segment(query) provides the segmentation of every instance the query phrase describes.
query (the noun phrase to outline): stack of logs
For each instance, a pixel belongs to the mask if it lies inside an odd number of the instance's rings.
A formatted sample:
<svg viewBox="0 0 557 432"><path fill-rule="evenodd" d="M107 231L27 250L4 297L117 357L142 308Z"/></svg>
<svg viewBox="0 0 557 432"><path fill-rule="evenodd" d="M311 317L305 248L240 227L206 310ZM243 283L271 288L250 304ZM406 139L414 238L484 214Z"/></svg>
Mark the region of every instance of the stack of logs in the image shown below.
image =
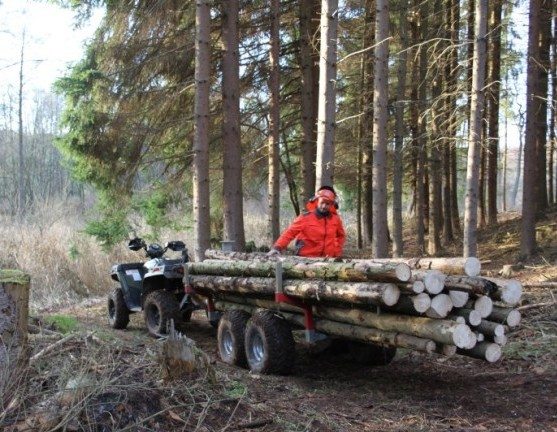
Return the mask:
<svg viewBox="0 0 557 432"><path fill-rule="evenodd" d="M278 276L284 293L313 306L316 330L329 334L364 341L447 355L461 354L494 362L500 359L502 346L506 344L508 331L518 325L521 319L520 311L512 308L520 301L522 286L518 281L480 277L480 262L475 258L417 258L361 259L303 258L290 256L268 257L263 254L207 250L205 261L187 264L186 277L190 285L199 293L213 298L219 310L241 305L279 310L286 319L298 324L302 323L301 308L273 301L277 282L276 261L281 261L282 274Z"/></svg>

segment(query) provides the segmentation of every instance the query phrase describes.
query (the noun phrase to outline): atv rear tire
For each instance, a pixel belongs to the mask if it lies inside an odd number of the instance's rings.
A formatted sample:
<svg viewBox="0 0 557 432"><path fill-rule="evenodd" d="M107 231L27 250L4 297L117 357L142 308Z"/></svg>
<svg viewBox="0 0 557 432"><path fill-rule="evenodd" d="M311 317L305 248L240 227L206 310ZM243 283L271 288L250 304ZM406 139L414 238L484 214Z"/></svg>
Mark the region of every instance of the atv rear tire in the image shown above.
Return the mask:
<svg viewBox="0 0 557 432"><path fill-rule="evenodd" d="M170 293L161 290L157 290L147 295L143 305L144 311L144 317L146 326L150 334L154 336L158 336L162 334L167 334L168 330L167 329L171 319L172 319L176 325L180 317L179 308L179 304L175 297Z"/></svg>
<svg viewBox="0 0 557 432"><path fill-rule="evenodd" d="M273 373L282 374L290 372L295 358L295 345L291 329L289 323L272 311L265 310L256 313L252 316L247 325L245 333L245 348L248 365L251 371L256 373L269 374Z"/></svg>
<svg viewBox="0 0 557 432"><path fill-rule="evenodd" d="M229 310L223 314L219 322L217 336L218 348L221 359L228 364L243 367L247 365L244 341L246 326L250 316L247 312L239 310Z"/></svg>
<svg viewBox="0 0 557 432"><path fill-rule="evenodd" d="M109 294L107 303L108 315L109 323L113 329L125 329L129 322L129 315L130 313L126 305L123 294L122 290L120 288L116 288Z"/></svg>
<svg viewBox="0 0 557 432"><path fill-rule="evenodd" d="M388 365L394 358L396 354L396 347L391 347L375 344L365 343L354 341L348 341L348 350L354 360L358 363L371 366L381 366Z"/></svg>

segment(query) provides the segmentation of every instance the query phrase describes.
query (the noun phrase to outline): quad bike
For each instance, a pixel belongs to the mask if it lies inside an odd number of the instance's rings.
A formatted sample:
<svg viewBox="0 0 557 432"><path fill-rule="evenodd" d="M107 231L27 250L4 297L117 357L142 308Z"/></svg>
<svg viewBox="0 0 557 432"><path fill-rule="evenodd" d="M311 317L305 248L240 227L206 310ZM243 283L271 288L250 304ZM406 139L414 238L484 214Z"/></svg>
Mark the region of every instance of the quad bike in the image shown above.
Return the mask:
<svg viewBox="0 0 557 432"><path fill-rule="evenodd" d="M172 319L176 322L190 320L192 312L196 307L184 290L182 278L184 273L183 264L188 262L187 250L183 241L170 241L163 247L156 243L147 245L143 239L137 237L129 241L128 246L133 252L144 248L148 261L144 263L130 263L114 265L111 270L111 278L120 284L108 295L108 315L110 325L116 329L125 329L129 322L129 314L143 311L146 327L151 335L156 336L167 333L167 327ZM178 259L169 259L163 256L168 249L175 251L182 251L182 257Z"/></svg>

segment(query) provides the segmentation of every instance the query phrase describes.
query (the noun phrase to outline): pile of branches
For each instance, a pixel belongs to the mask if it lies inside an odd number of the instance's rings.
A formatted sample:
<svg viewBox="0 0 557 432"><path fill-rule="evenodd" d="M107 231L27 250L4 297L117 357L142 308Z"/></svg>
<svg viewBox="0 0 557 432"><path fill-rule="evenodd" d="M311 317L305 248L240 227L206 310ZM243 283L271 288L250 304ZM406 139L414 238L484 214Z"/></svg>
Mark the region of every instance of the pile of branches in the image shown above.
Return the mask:
<svg viewBox="0 0 557 432"><path fill-rule="evenodd" d="M219 308L225 309L240 305L278 310L287 320L300 325L304 324L301 307L274 301L276 291L300 301L302 306L312 306L316 330L331 335L378 344L452 356L456 353L493 362L501 359L501 347L506 344L509 330L520 324L521 314L515 307L520 301L522 286L517 280L480 277L480 262L475 258L354 259L304 258L289 256L271 257L258 253L227 252L208 250L205 261L187 264L187 281L198 293L211 297Z"/></svg>

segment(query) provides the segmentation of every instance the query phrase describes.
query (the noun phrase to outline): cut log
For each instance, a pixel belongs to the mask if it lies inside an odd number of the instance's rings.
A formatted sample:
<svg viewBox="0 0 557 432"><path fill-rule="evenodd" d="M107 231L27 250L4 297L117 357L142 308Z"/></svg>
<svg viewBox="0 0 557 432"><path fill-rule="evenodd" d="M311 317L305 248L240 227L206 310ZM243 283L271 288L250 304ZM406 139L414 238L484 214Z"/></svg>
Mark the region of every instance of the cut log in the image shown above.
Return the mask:
<svg viewBox="0 0 557 432"><path fill-rule="evenodd" d="M503 325L492 322L486 320L482 320L480 324L475 328L486 335L493 336L503 336L505 333L505 328Z"/></svg>
<svg viewBox="0 0 557 432"><path fill-rule="evenodd" d="M469 293L463 291L449 290L448 294L455 308L460 308L465 306L469 299Z"/></svg>
<svg viewBox="0 0 557 432"><path fill-rule="evenodd" d="M441 272L437 270L428 270L424 271L418 270L413 270L411 281L422 281L427 292L434 295L439 294L443 290L446 278L446 275Z"/></svg>
<svg viewBox="0 0 557 432"><path fill-rule="evenodd" d="M403 333L432 340L439 343L452 344L462 347L468 346L470 338L472 333L467 325L455 323L451 321L391 314L379 314L353 309L326 308L317 306L314 309L318 317L322 317L334 321L344 322L352 324L368 326L383 330Z"/></svg>
<svg viewBox="0 0 557 432"><path fill-rule="evenodd" d="M428 310L431 305L431 299L429 295L425 293L415 295L411 296L400 296L398 303L388 309L391 311L414 315L415 314L422 314Z"/></svg>
<svg viewBox="0 0 557 432"><path fill-rule="evenodd" d="M421 270L438 270L448 275L460 275L464 273L468 276L479 276L481 269L480 261L476 258L472 257L464 258L456 257L454 258L394 258L372 259L376 262L401 262L409 265L412 269Z"/></svg>
<svg viewBox="0 0 557 432"><path fill-rule="evenodd" d="M426 315L431 318L441 319L446 317L453 308L452 302L449 296L445 294L438 294L431 299L431 304L430 308L426 311Z"/></svg>
<svg viewBox="0 0 557 432"><path fill-rule="evenodd" d="M409 267L404 264L386 264L377 263L373 264L355 263L318 262L310 263L296 263L286 261L282 264L283 278L300 279L314 279L349 281L400 282L406 282L410 280L411 272ZM268 262L230 261L206 260L204 262L187 263L187 270L190 275L218 275L249 277L273 277L275 273L276 262Z"/></svg>
<svg viewBox="0 0 557 432"><path fill-rule="evenodd" d="M28 358L27 346L28 342L29 287L30 283L30 279L28 275L18 270L0 270L0 371L10 366L22 367L24 363L27 364Z"/></svg>
<svg viewBox="0 0 557 432"><path fill-rule="evenodd" d="M276 255L270 256L263 252L252 252L226 251L211 249L207 249L205 252L205 256L206 260L212 259L215 260L238 261L253 261L266 262L287 261L307 263L316 262L343 262L343 258L323 257L318 257L314 258L308 257L302 257L294 255Z"/></svg>
<svg viewBox="0 0 557 432"><path fill-rule="evenodd" d="M506 325L513 328L519 325L521 320L521 315L519 311L515 309L498 307L494 305L492 313L491 313L488 318L491 321Z"/></svg>
<svg viewBox="0 0 557 432"><path fill-rule="evenodd" d="M489 297L485 296L480 296L477 298L466 303L466 308L473 309L477 310L480 314L482 318L486 318L492 313L493 309L493 301Z"/></svg>
<svg viewBox="0 0 557 432"><path fill-rule="evenodd" d="M392 306L398 302L400 295L400 290L395 284L387 283L351 282L340 282L316 280L286 280L283 284L283 289L286 294L295 297L312 300L326 300L340 302L363 304L368 304Z"/></svg>
<svg viewBox="0 0 557 432"><path fill-rule="evenodd" d="M518 304L521 298L522 294L522 284L518 280L508 279L510 280L490 278L485 278L488 280L496 284L497 290L490 295L495 300L503 301L502 302L511 306Z"/></svg>
<svg viewBox="0 0 557 432"><path fill-rule="evenodd" d="M401 333L386 331L322 319L315 320L315 329L332 336L339 336L360 341L405 348L425 352L433 352L437 345L431 340L421 338ZM254 313L257 308L246 304L238 304L230 302L217 301L215 305L219 310L240 309L244 310L250 313ZM281 315L288 321L302 327L304 326L304 319L303 315L286 312L281 312Z"/></svg>
<svg viewBox="0 0 557 432"><path fill-rule="evenodd" d="M189 285L203 293L208 291L211 292L218 291L225 292L251 294L259 294L265 296L273 296L275 291L275 278L251 277L217 276L215 275L193 275L189 274L188 281Z"/></svg>
<svg viewBox="0 0 557 432"><path fill-rule="evenodd" d="M478 332L474 332L476 336L477 342L480 343L478 342L483 342L485 339L485 335L482 333Z"/></svg>
<svg viewBox="0 0 557 432"><path fill-rule="evenodd" d="M284 293L291 296L308 300L321 300L348 303L367 304L392 306L398 302L401 290L394 284L389 283L345 282L327 281L312 279L303 280L297 279L288 279L283 281L283 287ZM201 292L213 291L248 294L270 297L274 295L275 289L275 278L244 277L203 275L189 275L188 280L189 285Z"/></svg>
<svg viewBox="0 0 557 432"><path fill-rule="evenodd" d="M466 321L466 323L472 326L476 326L480 324L482 320L481 314L477 310L473 309L463 308L458 309L453 309L451 312L451 316L456 316L463 317Z"/></svg>
<svg viewBox="0 0 557 432"><path fill-rule="evenodd" d="M485 342L478 343L474 348L469 350L463 349L458 349L457 353L467 356L480 359L486 360L491 363L498 361L501 357L502 352L500 346L494 343L483 341Z"/></svg>
<svg viewBox="0 0 557 432"><path fill-rule="evenodd" d="M445 288L451 290L458 290L467 292L478 296L481 295L488 295L498 290L497 285L489 280L479 277L460 276L450 275L445 279Z"/></svg>

